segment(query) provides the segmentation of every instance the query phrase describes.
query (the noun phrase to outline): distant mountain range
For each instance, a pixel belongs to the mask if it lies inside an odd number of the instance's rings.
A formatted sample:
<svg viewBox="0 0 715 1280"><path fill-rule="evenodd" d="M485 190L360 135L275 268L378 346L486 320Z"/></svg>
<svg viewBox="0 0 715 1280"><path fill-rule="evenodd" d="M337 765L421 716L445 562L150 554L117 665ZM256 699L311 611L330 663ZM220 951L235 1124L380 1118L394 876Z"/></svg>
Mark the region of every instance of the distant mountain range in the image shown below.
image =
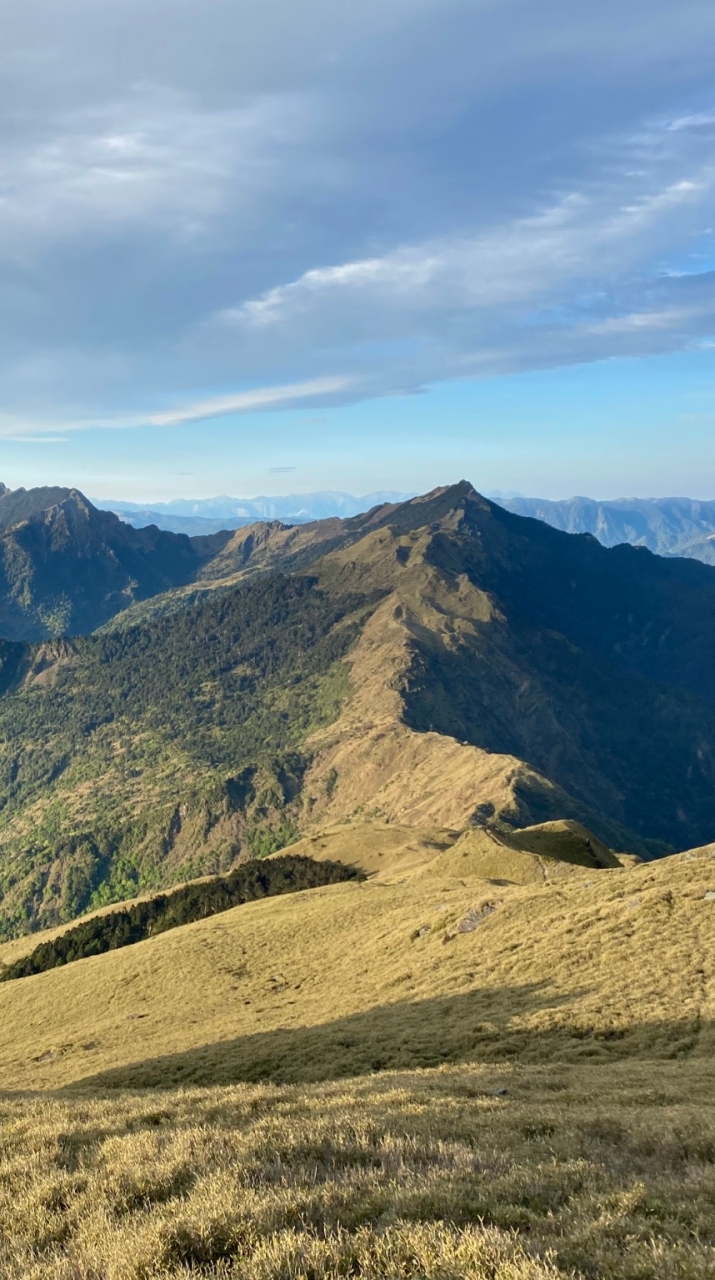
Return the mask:
<svg viewBox="0 0 715 1280"><path fill-rule="evenodd" d="M644 546L658 555L694 558L715 566L715 502L676 497L653 499L626 498L604 501L584 497L556 500L524 497L517 494L494 493L488 496L513 513L538 519L568 533L590 533L608 547L623 543ZM381 490L358 498L336 490L315 493L245 499L221 496L213 499L181 499L149 506L121 501L97 501L94 505L113 512L136 529L153 524L160 529L195 536L237 529L263 520L299 524L335 517L349 518L382 503L407 501L413 494Z"/></svg>
<svg viewBox="0 0 715 1280"><path fill-rule="evenodd" d="M147 505L121 501L96 500L95 506L113 512L126 522L137 528L152 524L163 530L191 535L209 534L227 529L233 530L263 520L279 520L293 525L336 516L347 519L382 503L404 501L413 494L390 491L378 491L358 497L339 491L321 491L284 496L261 496L249 499L223 496L207 499L178 499L170 502Z"/></svg>
<svg viewBox="0 0 715 1280"><path fill-rule="evenodd" d="M90 633L119 615L126 624L153 612L170 610L211 583L227 583L249 572L300 568L344 539L351 529L362 529L375 511L379 516L410 499L394 493L373 493L360 498L337 492L242 500L225 497L203 500L178 500L147 512L136 504L125 504L115 512L99 509L76 489L52 487L12 491L0 484L0 637L34 642L54 636ZM627 542L667 556L685 556L715 565L715 503L681 499L596 501L582 497L559 502L511 496L501 497L499 505L521 516L530 516L569 533L590 533L608 547Z"/></svg>
<svg viewBox="0 0 715 1280"><path fill-rule="evenodd" d="M516 514L540 519L555 528L571 533L590 533L607 547L622 543L643 546L660 555L694 558L715 566L715 501L704 501L678 497L651 499L625 498L601 502L584 496L559 501L500 494L497 500L502 506Z"/></svg>
<svg viewBox="0 0 715 1280"><path fill-rule="evenodd" d="M592 536L572 536L506 511L464 482L402 503L384 503L365 514L289 526L273 520L201 540L152 529L134 530L70 489L0 495L0 632L19 639L0 641L0 934L69 919L88 907L231 865L237 858L269 852L322 825L367 816L388 824L457 831L473 825L509 830L556 819L577 820L612 847L647 855L704 844L715 834L715 568L625 545L606 549ZM32 644L41 625L56 638Z"/></svg>

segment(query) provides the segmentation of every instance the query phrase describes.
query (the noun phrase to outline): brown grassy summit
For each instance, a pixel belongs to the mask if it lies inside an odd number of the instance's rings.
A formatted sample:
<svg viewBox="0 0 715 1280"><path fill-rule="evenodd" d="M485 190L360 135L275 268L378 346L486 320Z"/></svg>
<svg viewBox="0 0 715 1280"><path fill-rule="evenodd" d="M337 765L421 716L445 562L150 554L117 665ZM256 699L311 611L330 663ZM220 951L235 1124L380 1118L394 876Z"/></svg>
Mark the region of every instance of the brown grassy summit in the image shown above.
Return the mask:
<svg viewBox="0 0 715 1280"><path fill-rule="evenodd" d="M614 869L624 865L618 857L582 825L567 819L511 831L505 827L471 827L462 832L448 829L423 828L376 822L337 823L317 830L290 847L290 853L303 855L313 859L344 862L382 880L402 880L429 866L436 875L445 874L448 868L456 875L467 874L486 879L496 878L503 884L541 883L568 873L570 869Z"/></svg>

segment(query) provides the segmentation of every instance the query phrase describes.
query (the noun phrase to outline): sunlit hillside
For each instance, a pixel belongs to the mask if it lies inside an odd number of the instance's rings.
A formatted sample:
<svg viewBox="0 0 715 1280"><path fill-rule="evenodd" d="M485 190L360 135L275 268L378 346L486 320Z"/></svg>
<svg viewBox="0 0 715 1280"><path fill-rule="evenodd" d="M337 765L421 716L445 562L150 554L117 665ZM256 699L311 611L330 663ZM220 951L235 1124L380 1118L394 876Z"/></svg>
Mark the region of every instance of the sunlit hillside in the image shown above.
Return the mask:
<svg viewBox="0 0 715 1280"><path fill-rule="evenodd" d="M183 1280L189 1275L236 1280L330 1280L349 1275L384 1280L711 1280L715 1266L715 1130L712 1065L706 1056L653 1063L631 1057L606 1068L581 1063L470 1065L393 1072L317 1085L254 1085L77 1095L2 1096L0 1152L0 1271L9 1280Z"/></svg>
<svg viewBox="0 0 715 1280"><path fill-rule="evenodd" d="M193 1275L271 1280L328 1280L343 1274L400 1280L707 1280L715 1266L715 1120L712 1109L715 1030L715 860L712 846L645 865L619 862L582 828L556 823L503 839L498 832L392 831L382 824L325 828L294 851L363 861L370 878L245 905L124 949L1 985L0 1269L11 1280L145 1280ZM4 962L34 942L24 938L1 949Z"/></svg>
<svg viewBox="0 0 715 1280"><path fill-rule="evenodd" d="M488 832L475 831L412 870L248 904L123 949L0 986L0 1072L8 1088L44 1088L91 1082L95 1086L231 1083L240 1080L307 1081L377 1070L469 1061L610 1061L625 1057L709 1053L714 1045L712 954L715 931L715 863L710 849L630 867L584 866L496 845Z"/></svg>

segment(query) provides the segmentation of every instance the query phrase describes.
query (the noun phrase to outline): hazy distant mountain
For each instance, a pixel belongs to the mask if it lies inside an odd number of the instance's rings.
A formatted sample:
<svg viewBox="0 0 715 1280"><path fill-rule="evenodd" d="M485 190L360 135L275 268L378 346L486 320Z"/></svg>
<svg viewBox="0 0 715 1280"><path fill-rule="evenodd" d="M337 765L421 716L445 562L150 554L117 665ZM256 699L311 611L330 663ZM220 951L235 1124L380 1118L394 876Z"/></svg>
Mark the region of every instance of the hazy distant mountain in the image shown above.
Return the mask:
<svg viewBox="0 0 715 1280"><path fill-rule="evenodd" d="M354 516L386 502L399 502L408 499L412 494L390 491L378 491L357 497L340 491L321 491L284 496L259 496L251 499L223 496L207 499L180 499L146 505L124 501L96 500L95 506L111 511L136 528L154 524L161 529L191 535L209 534L227 529L237 529L261 520L279 520L288 524L304 523L336 516L343 518Z"/></svg>
<svg viewBox="0 0 715 1280"><path fill-rule="evenodd" d="M212 535L224 531L233 531L255 522L256 517L240 517L232 516L209 518L199 516L167 514L160 510L139 507L130 511L123 507L98 504L99 508L108 510L123 522L138 530L151 526L155 526L162 531L185 535L191 537Z"/></svg>
<svg viewBox="0 0 715 1280"><path fill-rule="evenodd" d="M558 501L509 495L493 495L502 506L516 514L537 518L558 529L571 533L590 533L606 546L628 543L643 546L660 555L690 557L715 565L715 501L703 501L677 497L653 499L621 499L602 501L580 496Z"/></svg>

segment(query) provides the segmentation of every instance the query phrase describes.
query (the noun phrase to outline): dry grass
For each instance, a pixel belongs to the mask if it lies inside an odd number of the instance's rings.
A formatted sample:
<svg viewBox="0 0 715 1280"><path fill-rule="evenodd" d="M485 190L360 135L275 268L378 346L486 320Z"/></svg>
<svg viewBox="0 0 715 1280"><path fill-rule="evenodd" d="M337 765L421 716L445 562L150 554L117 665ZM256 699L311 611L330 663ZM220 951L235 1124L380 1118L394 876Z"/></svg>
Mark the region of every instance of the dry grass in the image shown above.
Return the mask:
<svg viewBox="0 0 715 1280"><path fill-rule="evenodd" d="M538 883L519 886L483 879L483 856L476 838L449 849L410 875L337 886L250 904L124 949L0 987L0 1077L7 1088L50 1088L90 1080L118 1085L231 1083L242 1080L311 1081L386 1069L501 1059L607 1061L625 1057L703 1055L715 1049L715 903L705 895L715 889L715 862L709 850L625 869L591 871L552 863Z"/></svg>
<svg viewBox="0 0 715 1280"><path fill-rule="evenodd" d="M0 1272L5 1280L131 1280L198 1275L247 1280L326 1280L345 1275L384 1280L603 1280L709 1280L715 1272L715 1117L712 1106L714 1075L711 1063L693 1060L685 1064L635 1062L611 1066L461 1067L385 1075L318 1086L251 1086L93 1097L26 1096L0 1098Z"/></svg>
<svg viewBox="0 0 715 1280"><path fill-rule="evenodd" d="M715 864L712 847L656 863L602 871L554 862L544 855L544 833L523 836L542 852L504 849L499 882L483 878L496 847L484 831L453 843L450 833L423 833L411 843L396 835L374 879L252 904L137 945L0 987L0 1275L3 1280L153 1280L194 1275L226 1280L554 1280L708 1280L715 1272L715 899ZM562 847L581 856L582 834L559 827L550 833ZM346 838L354 854L362 837L353 830Z"/></svg>
<svg viewBox="0 0 715 1280"><path fill-rule="evenodd" d="M538 884L570 874L570 863L587 867L628 865L639 860L626 855L615 856L590 833L573 821L550 822L506 834L472 828L464 832L437 828L418 828L385 823L354 821L322 826L272 857L280 857L287 853L340 862L360 868L375 880L400 881L440 857L439 874L464 876L466 867L470 876L522 884ZM76 921L0 943L0 966L12 964L16 960L31 953L39 943L53 940L75 926ZM117 902L82 915L83 920L117 911ZM153 896L151 890L123 902L127 907ZM183 887L184 881L161 891L170 895ZM198 877L191 883L202 883L212 877ZM454 847L453 858L443 856Z"/></svg>

